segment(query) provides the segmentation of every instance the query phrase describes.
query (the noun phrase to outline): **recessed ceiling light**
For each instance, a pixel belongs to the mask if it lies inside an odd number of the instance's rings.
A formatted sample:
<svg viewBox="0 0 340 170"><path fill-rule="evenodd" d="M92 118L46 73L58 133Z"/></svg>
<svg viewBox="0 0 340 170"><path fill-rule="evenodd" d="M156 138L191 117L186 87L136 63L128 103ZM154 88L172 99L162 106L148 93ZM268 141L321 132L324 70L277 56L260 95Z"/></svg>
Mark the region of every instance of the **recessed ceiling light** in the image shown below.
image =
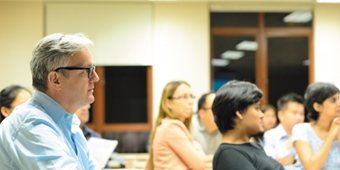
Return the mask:
<svg viewBox="0 0 340 170"><path fill-rule="evenodd" d="M233 60L237 60L243 57L244 56L244 52L242 51L235 51L229 50L221 54L221 58Z"/></svg>
<svg viewBox="0 0 340 170"><path fill-rule="evenodd" d="M307 23L311 21L312 19L312 12L310 11L295 11L293 12L288 15L284 17L284 22L289 23Z"/></svg>
<svg viewBox="0 0 340 170"><path fill-rule="evenodd" d="M222 67L226 66L230 63L229 60L223 59L218 59L214 58L213 60L212 58L211 64L216 67Z"/></svg>
<svg viewBox="0 0 340 170"><path fill-rule="evenodd" d="M241 42L236 45L236 49L239 50L252 51L256 51L258 47L258 46L257 42L253 41L243 41Z"/></svg>

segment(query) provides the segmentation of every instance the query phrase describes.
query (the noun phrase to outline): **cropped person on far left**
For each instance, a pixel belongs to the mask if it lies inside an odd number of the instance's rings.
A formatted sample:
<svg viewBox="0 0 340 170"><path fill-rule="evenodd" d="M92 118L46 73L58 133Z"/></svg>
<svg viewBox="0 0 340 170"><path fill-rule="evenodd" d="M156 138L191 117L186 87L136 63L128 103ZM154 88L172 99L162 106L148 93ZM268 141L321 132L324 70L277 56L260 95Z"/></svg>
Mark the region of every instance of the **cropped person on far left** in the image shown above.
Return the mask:
<svg viewBox="0 0 340 170"><path fill-rule="evenodd" d="M32 95L30 91L26 88L22 86L18 85L9 85L0 91L0 110L1 114L0 115L0 123L13 112L14 108L19 105L23 103L32 97Z"/></svg>

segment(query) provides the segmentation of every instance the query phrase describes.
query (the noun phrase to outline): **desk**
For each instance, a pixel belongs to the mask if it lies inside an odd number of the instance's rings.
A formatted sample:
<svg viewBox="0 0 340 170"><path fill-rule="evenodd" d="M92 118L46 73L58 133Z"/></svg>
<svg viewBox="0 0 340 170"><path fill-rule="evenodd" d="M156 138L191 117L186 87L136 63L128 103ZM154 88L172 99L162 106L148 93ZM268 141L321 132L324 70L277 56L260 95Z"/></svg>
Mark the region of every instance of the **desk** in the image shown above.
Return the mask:
<svg viewBox="0 0 340 170"><path fill-rule="evenodd" d="M126 169L140 170L144 170L145 168L146 163L148 159L149 155L148 153L114 153L111 155L111 159L108 163L109 168L112 168L117 167L117 160L119 163L119 161L124 164Z"/></svg>

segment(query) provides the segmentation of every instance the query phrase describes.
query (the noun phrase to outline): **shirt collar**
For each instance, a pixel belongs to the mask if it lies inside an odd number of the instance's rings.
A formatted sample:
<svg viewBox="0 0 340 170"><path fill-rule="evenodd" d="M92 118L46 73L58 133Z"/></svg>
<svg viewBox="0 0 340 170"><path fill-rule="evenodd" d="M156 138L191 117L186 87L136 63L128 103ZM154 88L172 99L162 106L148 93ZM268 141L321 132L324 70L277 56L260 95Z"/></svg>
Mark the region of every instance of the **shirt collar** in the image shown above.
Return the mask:
<svg viewBox="0 0 340 170"><path fill-rule="evenodd" d="M32 99L33 103L41 107L47 115L48 115L57 123L61 121L67 125L67 127L71 128L73 121L76 121L75 123L77 123L77 119L75 119L73 114L66 112L64 108L58 103L56 101L46 94L42 92L38 91L36 91L33 95Z"/></svg>
<svg viewBox="0 0 340 170"><path fill-rule="evenodd" d="M276 132L279 137L279 139L284 140L284 139L288 139L290 137L288 135L281 124L279 124L276 128L277 131Z"/></svg>

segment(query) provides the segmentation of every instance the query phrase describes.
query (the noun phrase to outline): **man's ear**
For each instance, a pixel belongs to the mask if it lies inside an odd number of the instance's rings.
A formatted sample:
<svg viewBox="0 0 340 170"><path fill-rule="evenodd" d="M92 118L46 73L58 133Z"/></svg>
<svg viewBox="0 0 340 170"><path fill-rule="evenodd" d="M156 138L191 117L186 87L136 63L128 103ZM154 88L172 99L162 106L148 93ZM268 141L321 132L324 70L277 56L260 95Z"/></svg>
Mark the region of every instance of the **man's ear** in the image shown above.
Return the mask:
<svg viewBox="0 0 340 170"><path fill-rule="evenodd" d="M60 81L60 77L58 73L54 71L53 71L49 73L47 78L48 82L52 88L59 89L60 85L61 85Z"/></svg>
<svg viewBox="0 0 340 170"><path fill-rule="evenodd" d="M3 106L2 108L1 106L1 114L5 117L9 116L9 109Z"/></svg>
<svg viewBox="0 0 340 170"><path fill-rule="evenodd" d="M236 114L237 118L238 118L242 120L243 119L243 115L238 111L236 111Z"/></svg>

